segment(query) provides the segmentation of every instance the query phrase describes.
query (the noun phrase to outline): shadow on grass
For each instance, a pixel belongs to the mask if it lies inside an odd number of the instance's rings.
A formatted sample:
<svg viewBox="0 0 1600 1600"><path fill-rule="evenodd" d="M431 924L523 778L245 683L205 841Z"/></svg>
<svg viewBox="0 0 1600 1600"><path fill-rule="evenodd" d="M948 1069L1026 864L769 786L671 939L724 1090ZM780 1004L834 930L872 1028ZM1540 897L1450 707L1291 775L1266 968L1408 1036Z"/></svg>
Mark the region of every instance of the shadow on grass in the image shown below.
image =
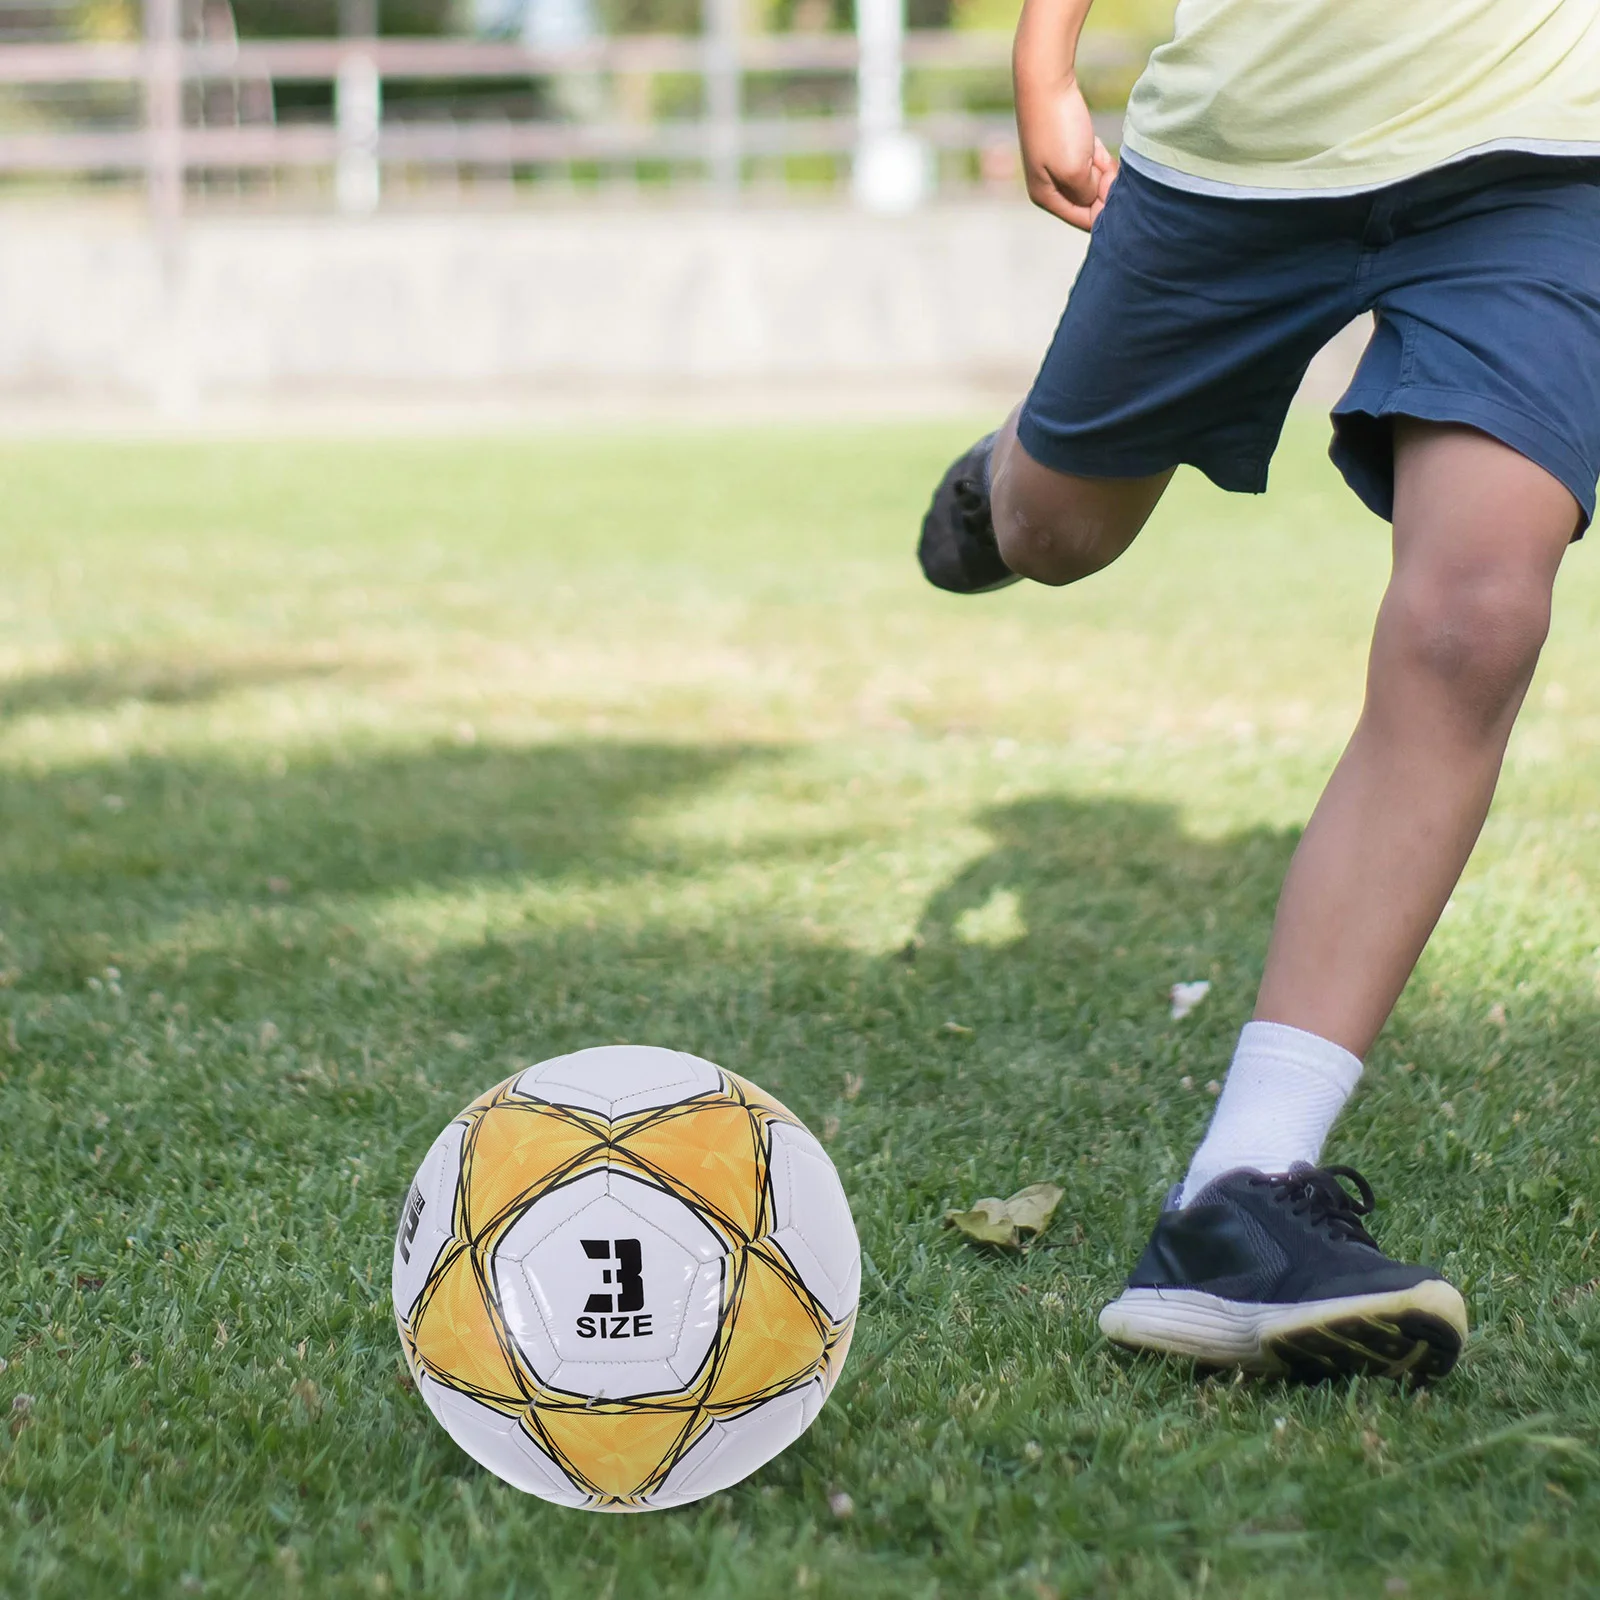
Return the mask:
<svg viewBox="0 0 1600 1600"><path fill-rule="evenodd" d="M125 989L156 990L223 1029L292 1017L294 1047L324 1060L352 1051L463 1100L516 1063L622 1037L692 1049L756 1075L812 1119L838 1119L843 1153L865 1154L891 1135L908 1170L928 1173L930 1207L975 1159L992 1169L981 1185L1114 1161L1125 1181L1103 1201L1129 1215L1166 1186L1205 1121L1238 1024L1247 1016L1293 831L1254 829L1215 839L1193 836L1172 807L1126 798L1033 797L980 815L994 846L931 898L904 949L872 955L805 926L784 906L784 872L815 876L838 866L838 837L685 838L647 826L653 817L742 770L788 759L775 747L578 742L520 748L443 746L296 762L281 772L156 756L0 780L0 966L18 1028L34 1026L36 998L81 998L93 978L114 965ZM1396 1086L1425 1132L1469 1039L1482 1044L1483 996L1410 994L1395 1027L1399 1048L1445 1067ZM1538 1037L1555 1058L1594 1039L1594 1007L1553 1002ZM1181 1026L1168 1013L1170 986L1198 978L1212 983L1211 999ZM709 888L735 870L774 873L771 883L721 902ZM895 839L850 838L854 854ZM1480 1130L1478 1154L1506 1146ZM844 1097L847 1080L869 1084L870 1094Z"/></svg>
<svg viewBox="0 0 1600 1600"><path fill-rule="evenodd" d="M515 1064L618 1038L673 1045L751 1073L836 1137L842 1165L894 1143L907 1218L937 1216L958 1171L978 1189L1113 1156L1137 1202L1161 1187L1209 1102L1172 1091L1185 1073L1204 1083L1219 1067L1250 992L1290 837L1260 830L1217 841L1187 836L1172 808L1128 799L1032 798L982 815L995 847L932 898L905 950L874 955L805 928L784 903L784 882L830 872L842 848L838 837L687 838L647 826L653 816L751 767L788 759L775 748L577 742L524 748L439 746L292 763L282 773L156 756L0 780L0 947L23 1049L49 1051L70 1072L73 1032L105 969L116 968L125 1000L155 991L216 1034L222 1054L244 1049L261 1093L328 1101L318 1139L357 1138L378 1101L438 1122ZM1214 1001L1180 1031L1166 1014L1169 985L1199 976L1214 982ZM773 879L726 902L708 888L750 871ZM168 1060L172 1094L209 1092ZM266 1021L278 1042L262 1060L254 1043ZM895 839L849 839L855 853Z"/></svg>
<svg viewBox="0 0 1600 1600"><path fill-rule="evenodd" d="M841 848L891 840L759 836L754 843L661 839L639 824L743 767L786 759L775 747L584 742L513 748L435 744L419 750L302 760L275 771L160 756L0 777L0 901L28 987L71 988L111 961L167 986L200 981L206 960L248 955L263 1003L300 980L320 929L349 945L352 919L366 902L365 958L374 972L417 959L384 946L382 910L396 898L436 892L681 885L735 865L833 867ZM668 965L672 993L770 994L773 970L817 991L804 1010L829 1011L833 996L916 973L924 1001L962 1026L1025 1027L1042 1044L1084 1041L1086 1026L1161 1020L1166 989L1177 979L1249 980L1293 836L1258 830L1216 841L1186 835L1173 808L1134 800L1042 797L980 815L995 847L930 900L911 945L894 958L874 959L802 935L781 904L768 903L726 925L701 918L688 927L641 904L627 916L627 944ZM532 996L554 968L585 973L600 997L618 987L606 964L621 930L589 919L579 926L530 926L483 949L454 945L429 963L439 985L470 981L479 964L526 960ZM292 924L297 948L284 946L280 923ZM570 1047L568 1039L539 1039L527 1046Z"/></svg>
<svg viewBox="0 0 1600 1600"><path fill-rule="evenodd" d="M698 859L647 849L631 833L637 820L684 790L703 786L742 762L774 759L774 752L722 747L582 744L510 749L437 745L410 752L301 761L275 772L180 758L147 758L0 777L0 902L14 948L33 951L26 963L46 986L71 987L109 961L136 967L162 948L168 956L228 958L230 942L252 943L252 924L269 911L291 913L308 936L320 926L347 939L356 902L469 884L492 886L616 880L647 870L682 874L699 869ZM172 944L196 918L213 930L187 952ZM271 964L291 983L299 968L286 958Z"/></svg>
<svg viewBox="0 0 1600 1600"><path fill-rule="evenodd" d="M226 663L196 663L188 659L135 658L102 662L57 672L36 674L0 682L0 719L100 710L131 702L178 706L200 704L238 691L281 685L334 676L346 670L339 663L301 659L252 659Z"/></svg>

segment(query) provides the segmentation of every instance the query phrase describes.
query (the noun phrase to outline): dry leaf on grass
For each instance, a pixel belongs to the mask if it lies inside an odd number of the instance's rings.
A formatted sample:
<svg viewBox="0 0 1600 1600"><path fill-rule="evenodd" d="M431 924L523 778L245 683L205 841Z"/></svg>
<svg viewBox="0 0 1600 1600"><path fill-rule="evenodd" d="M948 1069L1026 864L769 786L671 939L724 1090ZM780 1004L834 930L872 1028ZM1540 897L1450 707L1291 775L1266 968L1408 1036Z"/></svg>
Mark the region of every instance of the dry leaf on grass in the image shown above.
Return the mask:
<svg viewBox="0 0 1600 1600"><path fill-rule="evenodd" d="M1049 1183L1038 1183L1026 1187L1004 1200L993 1197L980 1198L969 1211L947 1211L944 1221L975 1242L1010 1249L1020 1248L1027 1240L1040 1234L1047 1228L1064 1194L1063 1188Z"/></svg>
<svg viewBox="0 0 1600 1600"><path fill-rule="evenodd" d="M1210 992L1210 981L1200 980L1193 982L1181 982L1173 984L1169 992L1172 1020L1182 1020L1201 1004Z"/></svg>

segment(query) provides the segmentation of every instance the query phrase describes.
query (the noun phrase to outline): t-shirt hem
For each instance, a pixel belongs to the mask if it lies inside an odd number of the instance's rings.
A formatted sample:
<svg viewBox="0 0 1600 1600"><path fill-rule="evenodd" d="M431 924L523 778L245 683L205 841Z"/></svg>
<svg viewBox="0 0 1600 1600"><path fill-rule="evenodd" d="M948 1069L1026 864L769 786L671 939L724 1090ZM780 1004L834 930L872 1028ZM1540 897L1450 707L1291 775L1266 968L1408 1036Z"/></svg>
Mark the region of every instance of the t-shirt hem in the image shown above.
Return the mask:
<svg viewBox="0 0 1600 1600"><path fill-rule="evenodd" d="M1353 182L1333 184L1321 181L1322 175L1304 170L1266 166L1237 167L1208 162L1142 139L1134 130L1126 130L1121 157L1147 178L1186 192L1224 198L1253 199L1333 199L1369 193L1480 156L1505 153L1554 158L1600 159L1600 141L1570 141L1506 138L1489 141L1455 152L1394 167L1364 170Z"/></svg>

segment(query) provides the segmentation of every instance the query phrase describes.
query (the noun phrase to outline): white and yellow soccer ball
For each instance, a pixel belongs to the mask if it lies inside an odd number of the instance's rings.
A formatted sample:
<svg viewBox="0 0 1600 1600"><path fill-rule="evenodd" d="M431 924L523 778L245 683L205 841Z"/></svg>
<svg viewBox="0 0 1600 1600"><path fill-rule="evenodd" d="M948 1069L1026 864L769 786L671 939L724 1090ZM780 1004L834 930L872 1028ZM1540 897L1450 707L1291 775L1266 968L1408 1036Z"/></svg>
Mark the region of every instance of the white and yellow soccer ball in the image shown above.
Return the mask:
<svg viewBox="0 0 1600 1600"><path fill-rule="evenodd" d="M815 1418L838 1377L852 1336L860 1284L860 1249L844 1190L828 1154L790 1111L745 1079L694 1056L650 1046L589 1048L530 1068L482 1095L448 1125L424 1158L403 1207L393 1255L392 1298L408 1365L431 1412L467 1454L518 1488L562 1505L623 1512L684 1504L735 1484L791 1444Z"/></svg>

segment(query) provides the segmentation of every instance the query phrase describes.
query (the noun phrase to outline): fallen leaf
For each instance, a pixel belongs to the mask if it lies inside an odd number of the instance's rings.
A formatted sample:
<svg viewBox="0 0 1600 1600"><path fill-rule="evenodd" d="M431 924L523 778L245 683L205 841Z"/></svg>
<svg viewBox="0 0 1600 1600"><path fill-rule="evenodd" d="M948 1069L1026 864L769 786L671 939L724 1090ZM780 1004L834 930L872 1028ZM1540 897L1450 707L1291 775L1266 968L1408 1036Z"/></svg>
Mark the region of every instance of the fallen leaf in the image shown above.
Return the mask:
<svg viewBox="0 0 1600 1600"><path fill-rule="evenodd" d="M956 1035L967 1036L973 1034L973 1028L952 1020L948 1020L942 1026L942 1031Z"/></svg>
<svg viewBox="0 0 1600 1600"><path fill-rule="evenodd" d="M980 1198L969 1211L947 1211L944 1221L975 1242L1011 1249L1020 1248L1025 1241L1022 1235L1037 1236L1047 1228L1064 1194L1064 1189L1048 1182L1027 1186L1005 1200L992 1197Z"/></svg>
<svg viewBox="0 0 1600 1600"><path fill-rule="evenodd" d="M1173 984L1169 992L1172 1020L1182 1020L1200 1005L1210 992L1211 984L1206 979L1192 982L1181 982Z"/></svg>

